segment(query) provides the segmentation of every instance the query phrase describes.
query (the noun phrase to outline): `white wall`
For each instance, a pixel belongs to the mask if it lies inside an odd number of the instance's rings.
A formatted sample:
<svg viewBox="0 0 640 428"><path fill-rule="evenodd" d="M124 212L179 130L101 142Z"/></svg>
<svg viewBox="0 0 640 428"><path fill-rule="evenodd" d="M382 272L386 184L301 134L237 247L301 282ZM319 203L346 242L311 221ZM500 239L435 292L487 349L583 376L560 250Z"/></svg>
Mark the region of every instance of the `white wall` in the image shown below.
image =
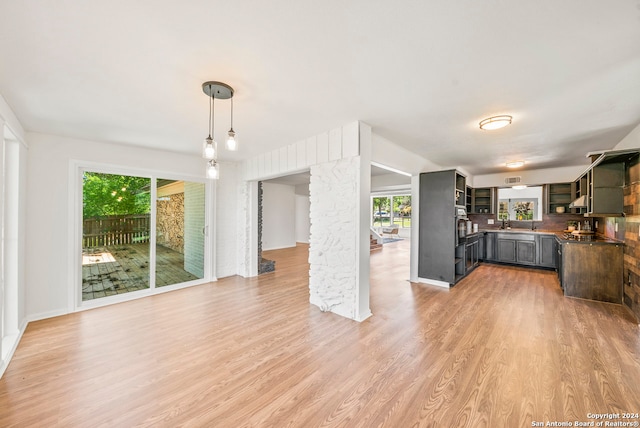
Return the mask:
<svg viewBox="0 0 640 428"><path fill-rule="evenodd" d="M247 224L240 209L239 201L243 192L238 180L238 167L236 163L221 164L220 177L214 184L215 188L215 214L214 225L210 231L215 237L214 259L215 263L215 277L221 278L239 274L238 242L247 229Z"/></svg>
<svg viewBox="0 0 640 428"><path fill-rule="evenodd" d="M167 178L173 173L186 177L201 178L192 174L200 172L204 175L204 161L199 157L128 146L74 139L42 134L31 133L27 135L29 143L29 166L27 192L27 239L26 243L28 254L39 255L37 269L28 269L26 277L26 311L29 319L39 319L66 313L73 310L73 295L69 292L72 286L75 262L71 258L74 231L70 230L69 218L73 217L71 198L76 192L72 187L79 183L71 183L71 160L77 160L159 172ZM221 173L226 171L223 165Z"/></svg>
<svg viewBox="0 0 640 428"><path fill-rule="evenodd" d="M372 132L371 139L371 161L414 175L423 172L441 170L442 167L382 137Z"/></svg>
<svg viewBox="0 0 640 428"><path fill-rule="evenodd" d="M0 333L0 375L1 377L13 354L26 327L26 307L25 298L26 282L25 278L26 266L26 215L28 148L24 139L24 131L19 121L3 97L0 94L0 156Z"/></svg>
<svg viewBox="0 0 640 428"><path fill-rule="evenodd" d="M506 173L502 173L483 175L477 175L473 177L472 187L504 187L509 185L505 184L505 178L517 176L521 176L521 184L528 185L536 185L552 183L558 183L575 181L585 170L588 166L590 162L585 158L585 165L581 166L572 166L534 170L522 171L511 171Z"/></svg>
<svg viewBox="0 0 640 428"><path fill-rule="evenodd" d="M296 242L305 243L309 244L310 232L310 203L309 196L295 194L295 238Z"/></svg>
<svg viewBox="0 0 640 428"><path fill-rule="evenodd" d="M290 185L263 182L262 186L263 190L263 200L262 211L263 220L262 231L262 250L268 250L295 247L296 241L296 210L295 187Z"/></svg>
<svg viewBox="0 0 640 428"><path fill-rule="evenodd" d="M371 177L371 189L372 193L390 191L396 191L405 190L410 191L411 185L411 177L395 173L388 173L390 174L376 175Z"/></svg>
<svg viewBox="0 0 640 428"><path fill-rule="evenodd" d="M624 149L636 148L640 148L640 123L624 138L614 147L615 150Z"/></svg>
<svg viewBox="0 0 640 428"><path fill-rule="evenodd" d="M205 233L206 218L205 211L205 185L201 183L185 182L184 185L184 270L194 275L198 278L204 278L205 244L206 244Z"/></svg>

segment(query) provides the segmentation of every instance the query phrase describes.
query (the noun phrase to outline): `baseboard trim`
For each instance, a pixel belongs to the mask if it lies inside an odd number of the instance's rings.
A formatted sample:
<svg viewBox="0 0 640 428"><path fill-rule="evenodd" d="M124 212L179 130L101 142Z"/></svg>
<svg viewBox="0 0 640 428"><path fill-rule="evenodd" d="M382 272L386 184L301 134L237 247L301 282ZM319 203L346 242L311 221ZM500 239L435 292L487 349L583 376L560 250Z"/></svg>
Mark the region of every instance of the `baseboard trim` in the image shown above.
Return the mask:
<svg viewBox="0 0 640 428"><path fill-rule="evenodd" d="M418 277L417 282L436 286L447 289L451 288L451 285L447 282L437 280L429 279L422 278Z"/></svg>
<svg viewBox="0 0 640 428"><path fill-rule="evenodd" d="M70 312L66 309L58 309L60 310L55 310L33 314L27 316L27 322L32 322L55 317L69 314Z"/></svg>
<svg viewBox="0 0 640 428"><path fill-rule="evenodd" d="M17 336L8 353L6 358L0 361L0 379L1 379L9 364L20 342L28 324L28 321L24 320L21 324Z"/></svg>

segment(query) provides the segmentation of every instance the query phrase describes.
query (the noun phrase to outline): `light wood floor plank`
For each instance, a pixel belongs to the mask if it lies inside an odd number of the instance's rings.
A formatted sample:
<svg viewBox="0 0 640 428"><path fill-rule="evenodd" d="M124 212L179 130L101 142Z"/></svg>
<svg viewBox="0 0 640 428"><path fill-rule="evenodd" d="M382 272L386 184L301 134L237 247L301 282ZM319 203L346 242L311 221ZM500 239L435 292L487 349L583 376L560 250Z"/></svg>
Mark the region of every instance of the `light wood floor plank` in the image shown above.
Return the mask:
<svg viewBox="0 0 640 428"><path fill-rule="evenodd" d="M371 308L374 316L359 324L309 305L307 245L264 253L276 262L276 271L250 280L236 277L125 303L36 322L30 324L0 384L0 426L129 427L211 427L418 427L463 426L474 427L531 426L532 421L564 421L587 420L586 413L640 412L640 329L620 306L563 297L554 272L483 264L451 290L409 282L409 241L390 243L371 255Z"/></svg>

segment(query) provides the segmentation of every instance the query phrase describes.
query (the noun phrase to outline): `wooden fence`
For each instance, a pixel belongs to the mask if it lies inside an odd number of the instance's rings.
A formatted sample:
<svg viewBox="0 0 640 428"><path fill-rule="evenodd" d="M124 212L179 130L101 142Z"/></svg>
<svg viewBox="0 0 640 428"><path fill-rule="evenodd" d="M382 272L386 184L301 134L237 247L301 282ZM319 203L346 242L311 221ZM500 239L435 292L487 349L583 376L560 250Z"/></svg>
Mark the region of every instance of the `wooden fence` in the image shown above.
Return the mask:
<svg viewBox="0 0 640 428"><path fill-rule="evenodd" d="M141 243L149 242L150 236L150 214L143 214L139 215L121 215L83 219L83 248L124 244Z"/></svg>

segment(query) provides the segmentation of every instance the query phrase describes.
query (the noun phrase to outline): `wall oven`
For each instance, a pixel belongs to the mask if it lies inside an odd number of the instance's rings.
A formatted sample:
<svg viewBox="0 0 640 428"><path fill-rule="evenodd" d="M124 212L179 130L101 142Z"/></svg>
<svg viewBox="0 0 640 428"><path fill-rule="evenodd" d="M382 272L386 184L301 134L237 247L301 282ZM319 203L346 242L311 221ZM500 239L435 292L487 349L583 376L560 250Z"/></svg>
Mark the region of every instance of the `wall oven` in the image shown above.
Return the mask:
<svg viewBox="0 0 640 428"><path fill-rule="evenodd" d="M466 236L467 222L468 221L467 212L465 207L456 207L455 210L456 227L455 236L455 245L459 246Z"/></svg>

